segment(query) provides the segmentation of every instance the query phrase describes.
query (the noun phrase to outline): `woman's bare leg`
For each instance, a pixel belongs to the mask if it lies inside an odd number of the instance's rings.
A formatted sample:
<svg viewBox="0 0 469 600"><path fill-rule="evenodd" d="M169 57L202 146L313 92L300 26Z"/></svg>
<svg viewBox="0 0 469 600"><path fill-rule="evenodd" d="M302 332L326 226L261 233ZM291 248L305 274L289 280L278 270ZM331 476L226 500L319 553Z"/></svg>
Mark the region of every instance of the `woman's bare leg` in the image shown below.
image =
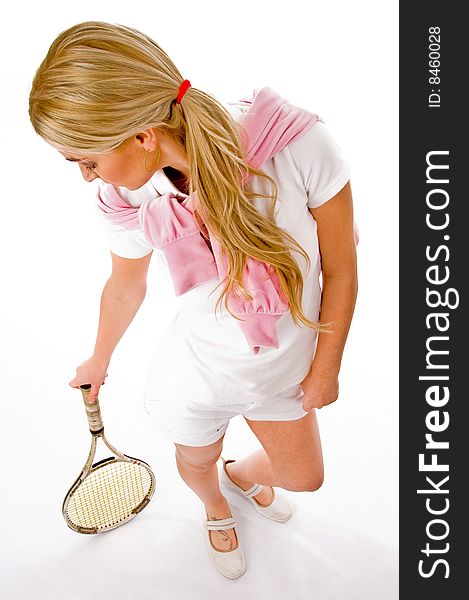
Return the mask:
<svg viewBox="0 0 469 600"><path fill-rule="evenodd" d="M220 490L217 468L216 464L221 454L223 443L223 437L213 444L201 447L197 447L175 444L176 449L175 453L178 471L185 482L197 495L203 503L207 514L207 518L214 519L223 519L232 516L228 502ZM226 530L216 531L209 531L211 542L216 549L222 551L229 551L234 549L238 543L235 530L231 528Z"/></svg>
<svg viewBox="0 0 469 600"><path fill-rule="evenodd" d="M229 464L227 468L232 478L242 487L249 488L249 482L253 481L262 485L280 487L292 491L315 491L322 485L324 474L323 460L320 439L315 410L297 420L287 421L253 421L245 418L247 423L262 445L262 447L250 455Z"/></svg>

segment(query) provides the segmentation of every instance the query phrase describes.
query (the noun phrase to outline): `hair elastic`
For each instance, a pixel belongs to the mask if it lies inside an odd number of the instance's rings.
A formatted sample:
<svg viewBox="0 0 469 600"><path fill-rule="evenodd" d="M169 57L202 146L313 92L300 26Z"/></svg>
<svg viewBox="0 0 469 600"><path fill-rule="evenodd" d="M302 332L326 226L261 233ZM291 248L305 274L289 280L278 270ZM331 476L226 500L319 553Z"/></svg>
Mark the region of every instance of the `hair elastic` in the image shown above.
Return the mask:
<svg viewBox="0 0 469 600"><path fill-rule="evenodd" d="M178 94L176 99L176 103L179 104L182 98L187 90L191 85L189 80L184 80L180 86Z"/></svg>

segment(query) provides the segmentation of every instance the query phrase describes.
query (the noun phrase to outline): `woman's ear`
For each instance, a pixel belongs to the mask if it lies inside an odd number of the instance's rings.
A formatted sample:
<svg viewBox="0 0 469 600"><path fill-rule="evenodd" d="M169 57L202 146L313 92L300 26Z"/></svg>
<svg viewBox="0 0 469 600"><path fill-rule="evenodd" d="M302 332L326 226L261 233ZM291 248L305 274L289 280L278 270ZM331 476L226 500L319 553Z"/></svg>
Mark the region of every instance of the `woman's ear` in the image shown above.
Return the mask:
<svg viewBox="0 0 469 600"><path fill-rule="evenodd" d="M154 151L159 145L159 140L158 135L155 128L149 128L142 131L137 134L135 134L134 138L136 142L146 149L150 151Z"/></svg>

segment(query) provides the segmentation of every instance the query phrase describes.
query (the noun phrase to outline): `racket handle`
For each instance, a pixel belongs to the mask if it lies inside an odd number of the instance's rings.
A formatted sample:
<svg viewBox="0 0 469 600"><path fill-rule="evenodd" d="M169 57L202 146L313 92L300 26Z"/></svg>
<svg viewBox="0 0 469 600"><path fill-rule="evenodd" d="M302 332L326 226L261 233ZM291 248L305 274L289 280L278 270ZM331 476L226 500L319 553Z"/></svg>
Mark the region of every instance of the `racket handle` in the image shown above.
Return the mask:
<svg viewBox="0 0 469 600"><path fill-rule="evenodd" d="M101 433L104 429L103 423L100 410L99 401L98 397L91 403L88 398L91 388L91 384L84 384L79 387L82 393L85 408L91 434L96 434Z"/></svg>

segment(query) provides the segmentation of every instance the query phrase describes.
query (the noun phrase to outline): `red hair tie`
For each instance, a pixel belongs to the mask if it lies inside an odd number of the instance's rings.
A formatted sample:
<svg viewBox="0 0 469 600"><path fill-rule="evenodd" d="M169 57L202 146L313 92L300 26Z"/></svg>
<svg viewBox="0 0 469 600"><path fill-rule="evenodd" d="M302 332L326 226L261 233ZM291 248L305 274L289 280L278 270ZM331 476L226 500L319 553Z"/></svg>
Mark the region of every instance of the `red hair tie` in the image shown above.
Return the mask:
<svg viewBox="0 0 469 600"><path fill-rule="evenodd" d="M187 90L191 85L189 80L184 80L180 86L178 94L176 99L176 103L180 103L181 100Z"/></svg>

